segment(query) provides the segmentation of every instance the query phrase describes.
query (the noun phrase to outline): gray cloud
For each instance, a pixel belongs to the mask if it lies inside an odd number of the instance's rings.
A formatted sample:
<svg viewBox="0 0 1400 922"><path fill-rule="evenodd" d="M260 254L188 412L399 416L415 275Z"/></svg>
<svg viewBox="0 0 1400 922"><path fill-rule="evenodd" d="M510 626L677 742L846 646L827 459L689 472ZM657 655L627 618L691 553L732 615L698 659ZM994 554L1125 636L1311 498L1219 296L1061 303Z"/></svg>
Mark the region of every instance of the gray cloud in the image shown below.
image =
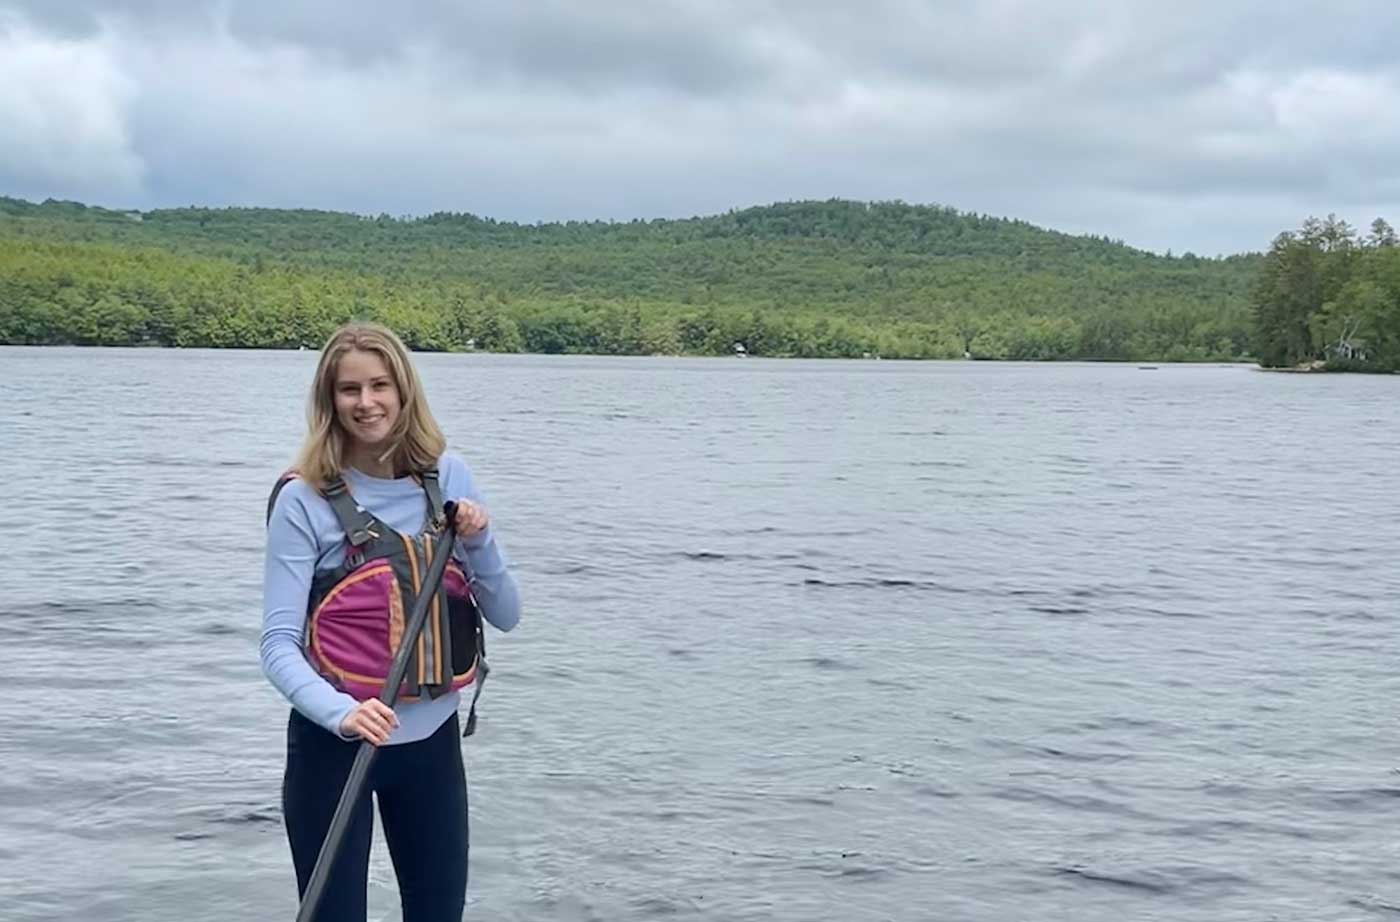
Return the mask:
<svg viewBox="0 0 1400 922"><path fill-rule="evenodd" d="M1308 214L1337 210L1359 225L1379 214L1400 220L1400 71L1390 50L1400 46L1400 17L1390 2L1353 0L1284 17L1272 3L981 0L977 2L712 2L591 3L430 0L411 4L81 0L61 4L0 1L0 122L11 136L0 148L0 193L69 197L136 207L197 203L317 207L400 214L459 209L514 220L683 216L794 198L895 198L1020 217L1063 230L1106 234L1143 247L1214 253L1258 248Z"/></svg>

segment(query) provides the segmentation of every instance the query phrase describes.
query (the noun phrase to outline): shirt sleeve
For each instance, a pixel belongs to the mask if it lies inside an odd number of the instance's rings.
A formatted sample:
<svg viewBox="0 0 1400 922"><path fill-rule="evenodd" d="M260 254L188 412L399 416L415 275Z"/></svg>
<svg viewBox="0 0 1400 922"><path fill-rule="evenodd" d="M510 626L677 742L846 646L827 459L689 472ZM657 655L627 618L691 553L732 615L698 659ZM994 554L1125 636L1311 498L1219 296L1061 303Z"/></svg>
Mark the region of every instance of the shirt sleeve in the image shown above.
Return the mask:
<svg viewBox="0 0 1400 922"><path fill-rule="evenodd" d="M310 589L319 555L315 533L307 502L315 496L301 480L289 482L277 498L268 525L263 588L264 608L260 647L261 668L271 683L301 714L338 736L340 723L356 705L354 698L336 689L312 667L304 655L303 642Z"/></svg>
<svg viewBox="0 0 1400 922"><path fill-rule="evenodd" d="M521 602L518 583L493 525L467 539L456 539L453 555L466 569L472 581L473 592L485 620L502 631L509 631L517 625L521 616ZM466 498L490 511L465 462L456 455L446 454L441 465L444 496L454 501Z"/></svg>

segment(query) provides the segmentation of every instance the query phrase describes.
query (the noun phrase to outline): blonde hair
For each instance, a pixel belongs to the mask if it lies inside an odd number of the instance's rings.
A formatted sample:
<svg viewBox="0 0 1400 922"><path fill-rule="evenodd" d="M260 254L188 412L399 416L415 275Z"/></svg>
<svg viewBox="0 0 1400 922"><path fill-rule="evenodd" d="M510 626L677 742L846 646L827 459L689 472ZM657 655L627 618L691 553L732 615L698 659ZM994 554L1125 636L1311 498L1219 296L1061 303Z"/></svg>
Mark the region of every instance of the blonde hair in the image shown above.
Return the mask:
<svg viewBox="0 0 1400 922"><path fill-rule="evenodd" d="M344 325L334 332L323 347L312 384L307 406L307 434L294 464L295 471L311 486L318 489L340 476L345 467L348 436L338 421L335 410L335 387L339 364L347 352L358 351L374 354L383 361L399 393L401 410L387 441L389 448L380 456L382 460L392 459L395 471L417 472L435 469L446 446L445 439L431 413L420 381L405 345L391 330L377 323L356 321Z"/></svg>

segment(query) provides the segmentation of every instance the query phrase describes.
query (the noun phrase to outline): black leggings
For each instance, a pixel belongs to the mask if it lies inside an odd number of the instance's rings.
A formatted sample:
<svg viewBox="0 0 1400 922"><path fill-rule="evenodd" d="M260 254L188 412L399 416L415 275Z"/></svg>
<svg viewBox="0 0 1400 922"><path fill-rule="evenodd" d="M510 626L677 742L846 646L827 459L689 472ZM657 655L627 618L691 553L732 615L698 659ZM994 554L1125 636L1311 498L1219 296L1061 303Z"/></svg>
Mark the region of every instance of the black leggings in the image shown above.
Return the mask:
<svg viewBox="0 0 1400 922"><path fill-rule="evenodd" d="M366 919L367 879L373 824L370 791L374 791L399 886L404 922L460 922L464 910L468 851L467 794L456 714L428 738L417 742L381 747L370 770L367 787L359 799L315 917L316 922L362 922ZM283 811L300 893L304 893L359 744L342 740L293 710L287 732L287 759L283 788Z"/></svg>

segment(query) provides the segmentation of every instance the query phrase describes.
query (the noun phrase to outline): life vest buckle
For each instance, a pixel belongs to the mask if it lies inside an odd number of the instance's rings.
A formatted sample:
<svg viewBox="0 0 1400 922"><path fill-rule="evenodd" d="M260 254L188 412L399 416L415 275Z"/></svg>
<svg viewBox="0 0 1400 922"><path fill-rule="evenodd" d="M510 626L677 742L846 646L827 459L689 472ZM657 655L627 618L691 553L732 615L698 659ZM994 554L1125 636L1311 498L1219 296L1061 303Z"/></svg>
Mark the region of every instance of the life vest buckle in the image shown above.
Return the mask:
<svg viewBox="0 0 1400 922"><path fill-rule="evenodd" d="M379 537L379 533L368 525L353 529L348 538L349 542L358 550L362 546L370 541Z"/></svg>

